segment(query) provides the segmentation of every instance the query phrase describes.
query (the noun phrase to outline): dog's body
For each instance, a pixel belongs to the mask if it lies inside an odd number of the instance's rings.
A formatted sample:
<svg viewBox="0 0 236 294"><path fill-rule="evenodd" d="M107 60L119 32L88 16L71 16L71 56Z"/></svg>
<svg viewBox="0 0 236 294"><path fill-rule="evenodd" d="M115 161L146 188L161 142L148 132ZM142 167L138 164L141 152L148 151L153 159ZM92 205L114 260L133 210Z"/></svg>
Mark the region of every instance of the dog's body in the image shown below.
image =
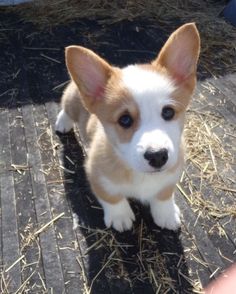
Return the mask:
<svg viewBox="0 0 236 294"><path fill-rule="evenodd" d="M131 65L122 69L113 67L90 50L76 46L69 46L66 51L66 61L72 80L64 93L62 100L62 110L59 114L56 124L56 131L67 132L72 128L74 122L78 122L80 136L87 151L86 172L92 189L104 210L104 219L107 227L113 226L118 231L130 229L135 218L126 197L132 197L150 205L152 215L155 223L161 227L169 229L177 229L180 224L180 212L174 201L174 187L179 178L183 168L184 156L182 137L185 112L195 85L196 77L196 66L199 54L200 39L195 24L186 24L172 34L158 56L151 64L141 65Z"/></svg>

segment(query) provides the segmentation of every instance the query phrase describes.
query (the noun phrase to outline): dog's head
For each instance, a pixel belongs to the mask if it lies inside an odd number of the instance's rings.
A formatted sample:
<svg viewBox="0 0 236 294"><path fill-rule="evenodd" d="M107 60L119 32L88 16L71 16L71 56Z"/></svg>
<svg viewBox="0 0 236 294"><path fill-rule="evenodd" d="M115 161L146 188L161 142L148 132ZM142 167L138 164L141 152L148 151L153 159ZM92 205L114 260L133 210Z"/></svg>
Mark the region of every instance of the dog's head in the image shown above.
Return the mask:
<svg viewBox="0 0 236 294"><path fill-rule="evenodd" d="M137 65L131 65L121 69L110 65L100 57L90 50L77 46L66 47L66 62L70 75L79 88L84 105L88 111L96 115L100 121L110 142L117 153L130 167L139 172L153 172L165 170L172 168L177 164L178 159L185 112L196 83L196 70L200 47L200 38L195 25L191 23L182 26L171 35L154 61L149 64Z"/></svg>

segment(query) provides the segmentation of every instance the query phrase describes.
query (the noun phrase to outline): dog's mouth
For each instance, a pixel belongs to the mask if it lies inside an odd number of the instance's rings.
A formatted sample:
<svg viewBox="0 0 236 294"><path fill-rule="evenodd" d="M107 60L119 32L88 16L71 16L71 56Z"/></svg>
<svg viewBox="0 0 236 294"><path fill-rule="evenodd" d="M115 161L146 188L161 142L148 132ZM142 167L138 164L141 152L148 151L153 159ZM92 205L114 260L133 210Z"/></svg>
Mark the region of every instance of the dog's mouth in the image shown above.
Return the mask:
<svg viewBox="0 0 236 294"><path fill-rule="evenodd" d="M155 169L148 171L145 172L148 174L154 174L162 172L166 169L164 168L157 168L159 169Z"/></svg>
<svg viewBox="0 0 236 294"><path fill-rule="evenodd" d="M154 175L159 173L168 172L172 167L171 165L167 164L159 168L155 168L149 169L144 172L147 174L152 174Z"/></svg>

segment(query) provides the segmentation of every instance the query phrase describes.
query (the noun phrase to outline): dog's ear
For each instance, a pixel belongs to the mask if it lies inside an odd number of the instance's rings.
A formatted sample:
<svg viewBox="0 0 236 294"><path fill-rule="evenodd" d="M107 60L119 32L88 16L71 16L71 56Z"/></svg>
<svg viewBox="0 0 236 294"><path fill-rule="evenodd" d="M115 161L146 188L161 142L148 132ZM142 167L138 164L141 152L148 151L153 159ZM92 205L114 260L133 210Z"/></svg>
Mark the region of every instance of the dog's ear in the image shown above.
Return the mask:
<svg viewBox="0 0 236 294"><path fill-rule="evenodd" d="M185 81L189 78L195 76L197 64L199 56L200 48L200 39L198 31L194 23L189 23L182 26L172 33L163 47L160 52L157 58L152 63L154 66L164 68L170 76L174 79L177 84Z"/></svg>
<svg viewBox="0 0 236 294"><path fill-rule="evenodd" d="M83 47L79 46L70 46L66 48L66 64L71 77L77 85L81 94L84 103L86 108L91 112L93 112L94 105L103 98L105 88L108 81L112 73L112 67L104 60L92 51Z"/></svg>

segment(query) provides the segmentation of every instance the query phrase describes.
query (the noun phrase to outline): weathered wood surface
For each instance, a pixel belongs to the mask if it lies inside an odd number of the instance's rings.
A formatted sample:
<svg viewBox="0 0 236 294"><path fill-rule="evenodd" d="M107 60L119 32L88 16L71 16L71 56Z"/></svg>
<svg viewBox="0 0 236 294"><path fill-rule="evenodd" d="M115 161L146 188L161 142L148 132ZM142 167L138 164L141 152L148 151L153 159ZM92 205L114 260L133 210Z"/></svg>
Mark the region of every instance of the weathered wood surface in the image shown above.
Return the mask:
<svg viewBox="0 0 236 294"><path fill-rule="evenodd" d="M135 202L131 202L137 217L132 231L121 234L104 228L101 208L90 191L83 168L84 154L78 142L78 136L74 132L58 137L53 129L58 109L58 102L63 88L61 84L68 80L64 62L63 49L66 45L79 43L94 49L104 55L110 61L121 65L136 61L146 61L154 57L153 48L159 49L164 39L163 32L151 39L153 29L144 23L139 35L135 30L135 23L124 27L117 25L112 26L107 30L95 22L83 22L55 29L51 32L41 32L29 25L17 23L12 15L12 20L9 25L10 30L0 48L1 77L0 82L0 216L1 234L0 251L1 293L34 293L97 293L164 293L168 288L171 293L192 293L197 283L204 286L221 272L235 261L236 243L236 227L235 218L229 215L221 218L204 218L186 199L183 194L177 191L177 201L183 213L183 222L180 232L172 232L158 228L153 223L148 209ZM190 111L201 112L205 115L209 112L220 117L220 125L213 129L216 135L223 138L227 144L228 152L232 154L235 149L235 117L236 75L230 74L217 79L204 79L199 83ZM213 201L219 208L225 204L234 205L235 199L235 168L221 174L232 180L232 194L222 190L219 198L209 186L202 189L203 199ZM186 168L186 172L195 175L191 180L195 186L199 185L198 171L190 163ZM224 163L217 158L218 168L224 170ZM192 193L185 186L184 190L187 195ZM94 39L89 38L88 30L93 34ZM74 228L76 219L78 219L78 227ZM139 48L135 55L132 48ZM102 42L105 37L109 44ZM122 50L129 48L131 53ZM212 230L217 225L218 230Z"/></svg>

